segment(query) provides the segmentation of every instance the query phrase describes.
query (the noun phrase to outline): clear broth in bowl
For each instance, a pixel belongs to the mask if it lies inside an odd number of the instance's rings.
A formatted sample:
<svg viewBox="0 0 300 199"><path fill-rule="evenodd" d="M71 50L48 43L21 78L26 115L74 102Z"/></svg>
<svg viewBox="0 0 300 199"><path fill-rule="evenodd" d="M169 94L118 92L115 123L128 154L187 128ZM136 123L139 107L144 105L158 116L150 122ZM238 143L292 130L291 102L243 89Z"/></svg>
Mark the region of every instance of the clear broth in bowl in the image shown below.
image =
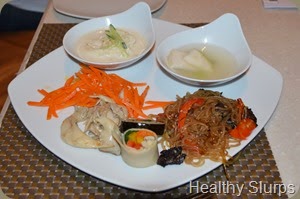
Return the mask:
<svg viewBox="0 0 300 199"><path fill-rule="evenodd" d="M222 79L231 76L237 72L238 68L238 63L234 55L225 49L221 47L211 44L193 44L191 45L187 45L177 49L172 50L168 57L168 67L175 72L180 75L191 78L203 80L207 80ZM195 64L191 64L191 62L186 62L186 60L191 60L191 58L193 63L199 63L199 65ZM198 57L198 55L194 56L196 51L200 53Z"/></svg>

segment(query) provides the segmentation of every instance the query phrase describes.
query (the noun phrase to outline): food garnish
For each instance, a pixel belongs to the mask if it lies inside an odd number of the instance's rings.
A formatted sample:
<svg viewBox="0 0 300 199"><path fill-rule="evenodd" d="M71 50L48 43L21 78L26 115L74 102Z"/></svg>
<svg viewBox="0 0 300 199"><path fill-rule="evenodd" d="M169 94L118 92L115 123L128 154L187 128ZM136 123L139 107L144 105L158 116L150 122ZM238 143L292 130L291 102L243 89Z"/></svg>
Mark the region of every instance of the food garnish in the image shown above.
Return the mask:
<svg viewBox="0 0 300 199"><path fill-rule="evenodd" d="M187 115L188 111L192 108L191 107L195 105L195 104L200 106L204 103L204 99L200 98L194 98L196 99L191 99L185 102L180 108L178 118L178 129L182 128L185 123L185 122Z"/></svg>
<svg viewBox="0 0 300 199"><path fill-rule="evenodd" d="M145 107L144 105L143 110L147 110L157 108L164 108L168 105L174 103L174 101L156 101L148 100L150 101L145 101Z"/></svg>
<svg viewBox="0 0 300 199"><path fill-rule="evenodd" d="M105 32L107 36L115 46L122 50L122 53L124 56L128 56L127 51L126 53L127 46L125 42L117 31L115 27L111 24L110 23L108 31L107 29L106 31L105 29Z"/></svg>
<svg viewBox="0 0 300 199"><path fill-rule="evenodd" d="M91 107L95 106L98 100L95 96L103 95L111 98L117 104L125 106L128 110L129 118L149 118L143 111L149 109L146 99L147 94L150 87L145 83L133 83L113 73L109 74L92 66L86 66L82 65L79 71L72 76L68 78L63 86L53 91L49 92L44 89L39 89L38 92L43 95L43 99L39 101L28 101L27 104L31 106L35 106L48 107L47 118L48 120L54 117L58 117L57 111L69 107L74 106ZM151 108L163 107L171 102L155 101L150 101ZM139 94L138 87L144 87L143 92ZM145 105L147 109L143 109Z"/></svg>

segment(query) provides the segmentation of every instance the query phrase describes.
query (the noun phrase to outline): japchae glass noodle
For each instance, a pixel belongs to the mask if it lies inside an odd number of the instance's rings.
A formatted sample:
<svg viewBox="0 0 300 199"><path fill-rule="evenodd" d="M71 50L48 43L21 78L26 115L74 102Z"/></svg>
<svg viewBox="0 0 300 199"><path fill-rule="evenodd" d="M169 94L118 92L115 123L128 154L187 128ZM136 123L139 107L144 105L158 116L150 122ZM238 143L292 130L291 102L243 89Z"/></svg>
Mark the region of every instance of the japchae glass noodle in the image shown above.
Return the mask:
<svg viewBox="0 0 300 199"><path fill-rule="evenodd" d="M164 113L159 114L155 117L157 121L165 123L165 131L162 137L163 146L167 148L170 147L181 146L186 154L185 163L195 166L201 166L205 161L207 159L220 162L225 163L229 155L227 151L230 147L239 146L241 140L231 136L229 132L233 129L245 118L251 118L256 124L257 120L251 109L244 105L241 99L234 100L222 96L223 93L200 89L193 94L188 93L183 97L178 97L175 103L169 105L164 109Z"/></svg>

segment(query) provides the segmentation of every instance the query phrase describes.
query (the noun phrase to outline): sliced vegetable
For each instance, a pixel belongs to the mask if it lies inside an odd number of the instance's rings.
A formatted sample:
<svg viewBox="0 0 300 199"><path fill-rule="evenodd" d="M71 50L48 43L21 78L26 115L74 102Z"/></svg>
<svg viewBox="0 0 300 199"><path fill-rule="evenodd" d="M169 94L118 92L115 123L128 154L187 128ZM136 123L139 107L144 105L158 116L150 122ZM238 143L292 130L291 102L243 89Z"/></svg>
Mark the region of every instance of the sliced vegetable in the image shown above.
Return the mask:
<svg viewBox="0 0 300 199"><path fill-rule="evenodd" d="M198 69L211 72L213 70L211 62L207 59L207 58L201 51L194 49L188 52L188 53L184 58L185 61L192 66Z"/></svg>
<svg viewBox="0 0 300 199"><path fill-rule="evenodd" d="M189 51L176 50L172 50L168 56L168 66L173 69L180 70L197 71L199 70L208 72L212 72L213 68L212 64L208 58L200 51L195 49L193 49Z"/></svg>
<svg viewBox="0 0 300 199"><path fill-rule="evenodd" d="M255 122L251 119L247 118L244 118L237 126L237 127L230 131L230 135L235 138L242 139L242 140L247 138L256 127L257 126Z"/></svg>
<svg viewBox="0 0 300 199"><path fill-rule="evenodd" d="M185 123L186 117L188 113L188 112L194 104L201 105L204 103L204 99L200 98L192 98L194 99L190 99L185 102L181 107L179 112L178 121L178 127L179 129L183 127Z"/></svg>
<svg viewBox="0 0 300 199"><path fill-rule="evenodd" d="M138 150L142 148L143 145L142 144L146 137L148 136L155 137L155 134L150 131L145 130L141 129L137 129L135 130L130 130L126 132L124 139L125 139L125 143L126 145L136 149Z"/></svg>
<svg viewBox="0 0 300 199"><path fill-rule="evenodd" d="M163 109L168 105L174 103L174 101L146 101L145 104L148 104L144 106L143 109L144 110L146 110L156 108L163 108Z"/></svg>
<svg viewBox="0 0 300 199"><path fill-rule="evenodd" d="M31 106L35 106L48 107L47 119L49 120L53 117L58 117L57 111L71 106L93 107L98 101L94 96L102 95L106 96L114 100L117 104L125 106L127 108L130 118L149 118L143 111L143 108L145 104L145 100L149 87L146 83L133 83L115 74L108 74L92 66L82 66L80 70L75 75L68 78L63 86L50 92L43 89L39 89L38 92L43 95L43 99L39 101L28 101L27 104ZM137 87L146 86L140 95L139 93Z"/></svg>
<svg viewBox="0 0 300 199"><path fill-rule="evenodd" d="M109 29L105 31L106 34L112 43L121 50L123 55L126 57L128 56L127 51L126 53L127 46L125 42L117 31L115 27L111 24L109 25Z"/></svg>

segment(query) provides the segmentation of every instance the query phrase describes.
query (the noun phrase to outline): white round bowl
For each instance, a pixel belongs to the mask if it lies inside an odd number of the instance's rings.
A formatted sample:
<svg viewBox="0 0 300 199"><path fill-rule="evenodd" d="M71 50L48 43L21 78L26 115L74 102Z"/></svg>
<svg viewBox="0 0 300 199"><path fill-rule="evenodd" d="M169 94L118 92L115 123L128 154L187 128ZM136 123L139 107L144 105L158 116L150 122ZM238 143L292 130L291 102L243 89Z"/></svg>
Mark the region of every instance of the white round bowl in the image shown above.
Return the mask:
<svg viewBox="0 0 300 199"><path fill-rule="evenodd" d="M155 42L155 33L153 28L151 11L149 5L143 2L139 2L127 10L118 14L103 17L95 18L82 22L78 24L73 27L64 35L63 42L63 46L66 52L72 57L81 62L85 64L92 65L101 69L119 69L131 65L140 59L148 53L153 46ZM78 54L77 47L79 39L84 35L93 31L106 28L111 24L117 28L131 30L143 36L146 41L146 47L144 51L140 54L132 58L128 59L124 61L108 62L97 62L84 59Z"/></svg>
<svg viewBox="0 0 300 199"><path fill-rule="evenodd" d="M199 86L212 86L224 83L232 80L238 77L244 73L248 70L252 62L252 54L247 42L244 36L240 23L238 19L235 15L228 13L218 18L212 22L204 26L197 28L191 29L174 34L170 36L161 42L158 46L156 50L156 56L157 60L162 67L169 73L176 78L186 83ZM178 73L170 68L167 63L167 58L171 50L180 48L187 45L193 45L196 44L211 44L222 48L228 51L236 59L237 65L237 69L234 73L229 76L223 78L217 79L201 79L184 76Z"/></svg>

